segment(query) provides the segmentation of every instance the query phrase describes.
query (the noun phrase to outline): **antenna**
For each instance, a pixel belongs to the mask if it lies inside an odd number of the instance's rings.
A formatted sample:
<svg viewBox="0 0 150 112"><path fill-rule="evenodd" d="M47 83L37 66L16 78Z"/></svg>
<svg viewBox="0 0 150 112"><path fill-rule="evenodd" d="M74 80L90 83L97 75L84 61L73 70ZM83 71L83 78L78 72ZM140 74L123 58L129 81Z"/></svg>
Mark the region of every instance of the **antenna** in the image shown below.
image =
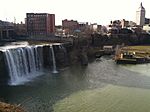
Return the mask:
<svg viewBox="0 0 150 112"><path fill-rule="evenodd" d="M16 24L16 18L14 16L14 24Z"/></svg>
<svg viewBox="0 0 150 112"><path fill-rule="evenodd" d="M141 1L141 8L143 6Z"/></svg>

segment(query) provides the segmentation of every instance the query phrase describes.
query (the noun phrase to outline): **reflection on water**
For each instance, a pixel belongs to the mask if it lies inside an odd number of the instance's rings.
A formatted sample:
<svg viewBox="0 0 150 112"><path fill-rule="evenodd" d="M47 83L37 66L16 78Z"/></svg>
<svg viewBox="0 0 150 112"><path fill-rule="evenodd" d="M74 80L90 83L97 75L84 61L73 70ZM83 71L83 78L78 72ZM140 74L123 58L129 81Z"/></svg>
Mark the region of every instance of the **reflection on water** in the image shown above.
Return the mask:
<svg viewBox="0 0 150 112"><path fill-rule="evenodd" d="M141 105L144 110L148 109L149 103L150 100L148 96L150 87L150 77L138 72L129 70L123 66L117 65L109 58L102 57L100 61L96 61L91 63L86 67L82 67L76 65L63 70L61 70L59 74L51 74L50 70L45 71L43 75L35 78L35 80L25 84L26 85L1 87L0 98L1 99L7 102L21 104L30 112L50 112L54 111L59 112L88 112L87 109L91 110L93 112L99 112L99 109L103 109L106 112L120 112L125 110L125 108L128 112L132 112L137 106ZM130 106L130 98L134 99L133 106ZM139 104L138 101L144 102ZM140 71L145 70L144 67ZM84 105L81 109L80 105ZM106 103L102 105L102 102ZM75 109L70 111L69 109ZM76 110L79 108L81 110ZM140 111L135 112L141 112ZM111 106L112 103L112 108Z"/></svg>

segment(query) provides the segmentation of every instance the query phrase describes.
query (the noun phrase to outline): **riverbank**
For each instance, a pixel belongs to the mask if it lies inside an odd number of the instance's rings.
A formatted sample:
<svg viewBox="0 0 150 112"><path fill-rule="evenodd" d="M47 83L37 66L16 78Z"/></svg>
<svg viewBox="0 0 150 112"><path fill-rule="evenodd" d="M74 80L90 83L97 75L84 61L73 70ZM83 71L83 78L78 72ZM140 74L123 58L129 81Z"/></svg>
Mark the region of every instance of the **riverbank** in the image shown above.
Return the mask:
<svg viewBox="0 0 150 112"><path fill-rule="evenodd" d="M0 112L27 112L23 109L24 108L19 105L14 105L2 102L0 102Z"/></svg>
<svg viewBox="0 0 150 112"><path fill-rule="evenodd" d="M149 63L150 61L150 46L126 46L128 47L124 47L117 50L115 57L115 61L119 64L136 64Z"/></svg>

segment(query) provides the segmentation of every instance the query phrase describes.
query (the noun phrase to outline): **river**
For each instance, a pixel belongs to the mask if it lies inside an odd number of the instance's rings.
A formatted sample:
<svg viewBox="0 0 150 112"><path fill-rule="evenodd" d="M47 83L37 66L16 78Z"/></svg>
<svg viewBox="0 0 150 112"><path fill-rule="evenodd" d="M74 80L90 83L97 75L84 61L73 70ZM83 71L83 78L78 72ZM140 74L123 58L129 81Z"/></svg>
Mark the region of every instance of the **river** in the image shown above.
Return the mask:
<svg viewBox="0 0 150 112"><path fill-rule="evenodd" d="M95 61L90 63L87 67L79 66L81 65L76 65L66 68L59 70L59 74L54 74L48 70L44 70L43 74L26 83L22 85L10 86L1 86L0 93L0 100L11 103L20 104L29 112L149 112L150 102L150 64L132 65L118 65L109 57L101 57L101 59Z"/></svg>

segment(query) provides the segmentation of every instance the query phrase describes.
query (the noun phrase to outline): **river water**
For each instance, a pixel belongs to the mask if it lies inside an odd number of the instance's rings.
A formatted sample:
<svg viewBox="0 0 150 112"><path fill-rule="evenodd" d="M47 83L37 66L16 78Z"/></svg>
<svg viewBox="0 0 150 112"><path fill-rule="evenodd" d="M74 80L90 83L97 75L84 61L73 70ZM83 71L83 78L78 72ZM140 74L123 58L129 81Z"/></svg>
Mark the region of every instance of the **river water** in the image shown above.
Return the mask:
<svg viewBox="0 0 150 112"><path fill-rule="evenodd" d="M101 59L95 61L90 63L87 67L83 67L79 65L75 65L64 69L59 70L59 74L53 74L48 70L44 70L43 74L29 82L23 85L11 86L0 86L0 100L11 103L20 104L29 112L149 112L150 102L150 64L132 65L118 65L109 57L101 57Z"/></svg>

